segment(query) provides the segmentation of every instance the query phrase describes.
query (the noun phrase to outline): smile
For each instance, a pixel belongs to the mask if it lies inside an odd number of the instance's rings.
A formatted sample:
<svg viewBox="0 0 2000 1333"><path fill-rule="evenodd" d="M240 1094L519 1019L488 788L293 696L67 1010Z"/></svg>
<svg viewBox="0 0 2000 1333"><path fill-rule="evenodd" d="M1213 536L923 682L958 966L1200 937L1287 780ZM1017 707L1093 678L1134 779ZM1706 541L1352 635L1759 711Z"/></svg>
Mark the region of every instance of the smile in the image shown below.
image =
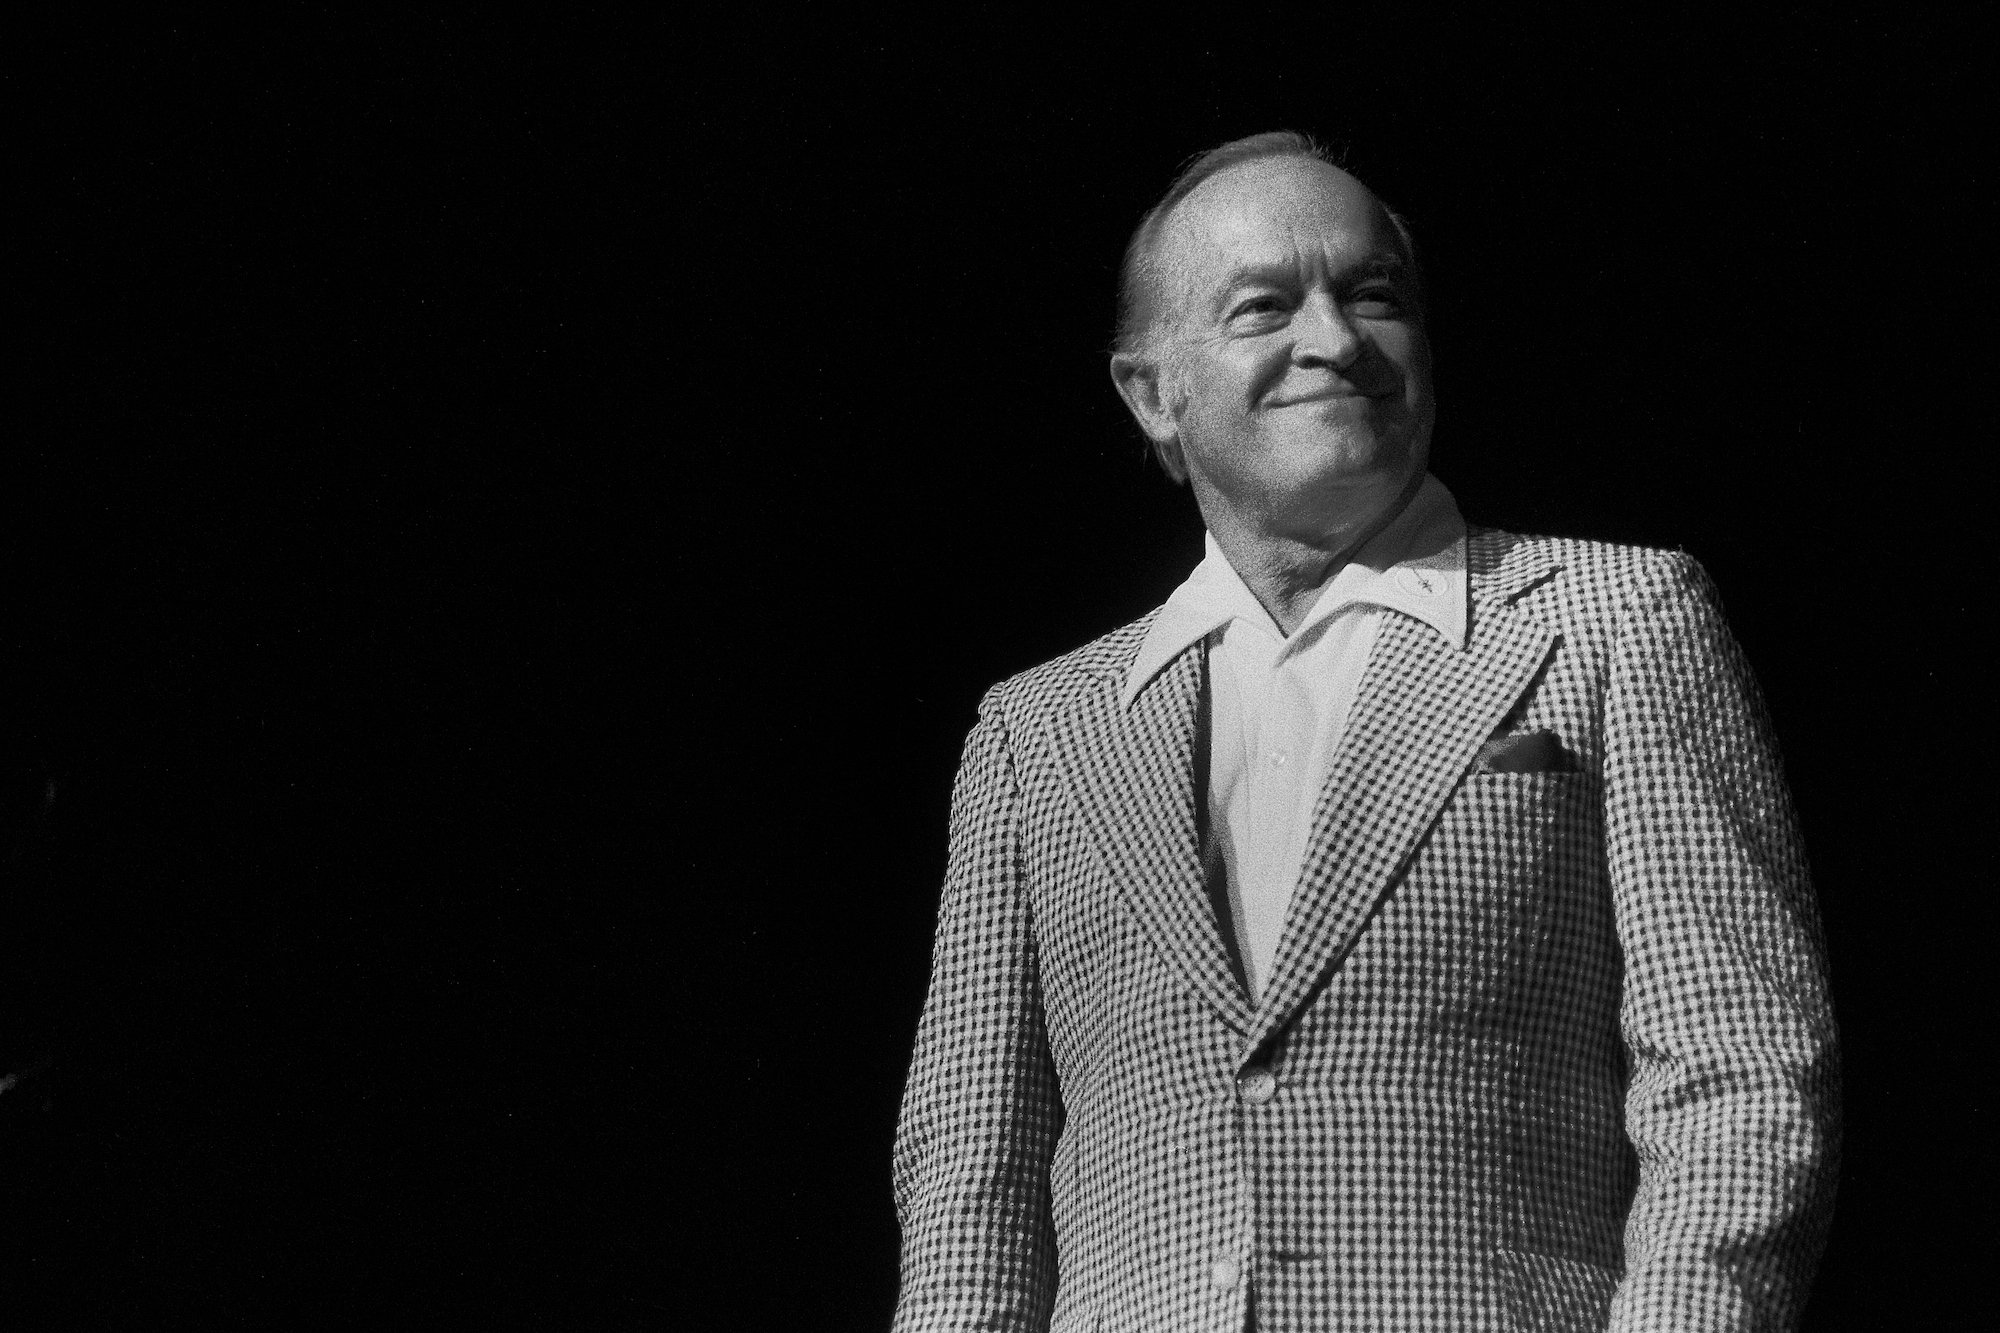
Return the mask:
<svg viewBox="0 0 2000 1333"><path fill-rule="evenodd" d="M1365 393L1354 390L1330 391L1276 401L1271 405L1279 408L1333 401L1361 399L1368 400L1391 397L1391 392L1373 393Z"/></svg>

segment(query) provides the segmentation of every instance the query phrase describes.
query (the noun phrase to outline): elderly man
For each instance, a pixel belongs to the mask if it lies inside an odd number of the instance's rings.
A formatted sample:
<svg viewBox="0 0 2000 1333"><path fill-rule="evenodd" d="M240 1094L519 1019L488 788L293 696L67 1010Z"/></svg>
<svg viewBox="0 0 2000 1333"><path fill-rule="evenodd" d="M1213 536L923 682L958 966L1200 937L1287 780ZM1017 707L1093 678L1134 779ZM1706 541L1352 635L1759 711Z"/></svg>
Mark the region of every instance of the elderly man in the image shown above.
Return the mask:
<svg viewBox="0 0 2000 1333"><path fill-rule="evenodd" d="M1426 466L1434 412L1422 282L1406 228L1378 199L1298 135L1239 140L1198 158L1144 220L1128 248L1114 382L1168 473L1190 486L1207 528L1206 558L1159 610L987 694L960 769L932 976L900 1120L894 1169L905 1244L897 1329L1141 1330L1776 1329L1796 1324L1829 1216L1837 1135L1835 1039L1815 908L1773 742L1755 688L1705 575L1687 555L1470 527Z"/></svg>

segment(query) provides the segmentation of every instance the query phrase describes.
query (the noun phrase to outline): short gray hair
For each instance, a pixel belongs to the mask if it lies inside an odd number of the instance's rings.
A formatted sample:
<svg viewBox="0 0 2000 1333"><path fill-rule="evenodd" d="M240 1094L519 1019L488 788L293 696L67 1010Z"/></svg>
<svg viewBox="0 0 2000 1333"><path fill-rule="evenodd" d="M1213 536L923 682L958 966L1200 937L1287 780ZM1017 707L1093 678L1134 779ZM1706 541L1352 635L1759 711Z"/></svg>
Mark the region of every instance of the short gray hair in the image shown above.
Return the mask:
<svg viewBox="0 0 2000 1333"><path fill-rule="evenodd" d="M1181 169L1164 195L1142 218L1127 243L1120 272L1113 352L1138 351L1153 317L1155 278L1153 260L1164 224L1174 209L1203 183L1232 166L1263 158L1302 157L1340 168L1335 155L1308 135L1283 129L1240 138L1193 156ZM1378 197L1406 249L1420 299L1424 289L1421 266L1412 234L1403 218Z"/></svg>

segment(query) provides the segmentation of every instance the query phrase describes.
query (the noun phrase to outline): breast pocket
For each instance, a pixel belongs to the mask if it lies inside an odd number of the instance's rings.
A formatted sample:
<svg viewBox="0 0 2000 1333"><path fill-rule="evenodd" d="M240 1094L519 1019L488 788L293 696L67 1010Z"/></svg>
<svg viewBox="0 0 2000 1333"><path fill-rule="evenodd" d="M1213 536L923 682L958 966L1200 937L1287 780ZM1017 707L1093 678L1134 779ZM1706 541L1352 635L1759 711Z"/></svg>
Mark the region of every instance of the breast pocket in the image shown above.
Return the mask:
<svg viewBox="0 0 2000 1333"><path fill-rule="evenodd" d="M1586 814L1591 779L1579 772L1545 771L1515 773L1475 773L1468 775L1446 806L1424 848L1438 869L1469 883L1506 887L1539 882L1563 870Z"/></svg>
<svg viewBox="0 0 2000 1333"><path fill-rule="evenodd" d="M1404 877L1383 905L1383 946L1393 951L1417 993L1428 998L1419 1009L1431 1022L1451 1029L1513 1022L1515 1003L1532 981L1558 902L1587 858L1591 779L1580 772L1541 771L1522 773L1474 773L1465 778L1418 849Z"/></svg>

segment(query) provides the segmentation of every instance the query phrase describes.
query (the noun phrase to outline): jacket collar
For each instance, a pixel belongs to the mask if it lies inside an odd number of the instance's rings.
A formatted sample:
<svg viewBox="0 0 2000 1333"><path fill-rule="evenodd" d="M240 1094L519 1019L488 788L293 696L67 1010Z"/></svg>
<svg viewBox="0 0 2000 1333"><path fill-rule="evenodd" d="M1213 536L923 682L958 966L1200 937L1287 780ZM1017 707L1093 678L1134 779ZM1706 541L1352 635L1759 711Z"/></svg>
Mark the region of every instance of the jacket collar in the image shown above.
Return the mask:
<svg viewBox="0 0 2000 1333"><path fill-rule="evenodd" d="M1473 527L1464 538L1468 620L1463 644L1453 645L1430 624L1408 615L1388 617L1357 696L1353 717L1315 811L1307 863L1264 996L1252 1007L1235 978L1208 895L1200 858L1194 764L1206 673L1200 635L1187 642L1127 696L1125 688L1162 609L1080 651L1070 663L1102 682L1054 721L1056 750L1105 866L1166 958L1174 960L1191 987L1245 1038L1246 1056L1282 1027L1353 947L1379 900L1448 799L1482 743L1532 681L1551 646L1554 635L1513 603L1560 572L1559 544Z"/></svg>
<svg viewBox="0 0 2000 1333"><path fill-rule="evenodd" d="M1430 627L1445 643L1462 652L1467 643L1468 589L1466 526L1450 493L1434 476L1427 476L1400 514L1329 578L1313 608L1289 641L1301 642L1319 625L1350 606L1364 604L1390 608ZM1257 622L1277 634L1277 627L1210 535L1205 538L1206 557L1160 609L1147 630L1124 678L1119 701L1126 709L1164 666L1191 646L1237 618Z"/></svg>

